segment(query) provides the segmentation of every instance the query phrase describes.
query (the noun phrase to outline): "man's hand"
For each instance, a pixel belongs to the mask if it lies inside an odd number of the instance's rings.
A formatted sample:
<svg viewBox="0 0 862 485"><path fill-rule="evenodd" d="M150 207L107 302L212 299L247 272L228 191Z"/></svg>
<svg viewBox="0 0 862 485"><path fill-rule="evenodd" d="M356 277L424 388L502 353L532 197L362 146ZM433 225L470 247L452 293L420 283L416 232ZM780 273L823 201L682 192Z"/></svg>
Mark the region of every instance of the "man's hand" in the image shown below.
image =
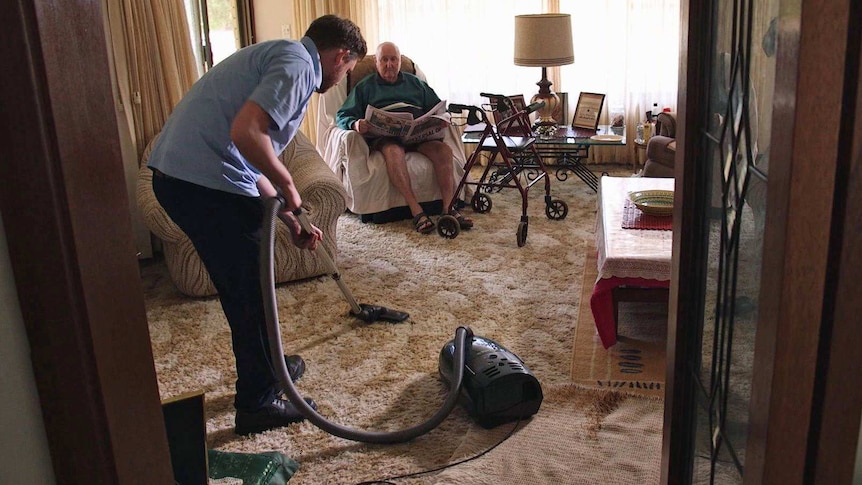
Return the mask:
<svg viewBox="0 0 862 485"><path fill-rule="evenodd" d="M289 230L293 244L301 249L315 250L322 239L322 231L312 224L310 233L303 230L299 221L293 213L289 210L283 210L278 215L281 220L286 224Z"/></svg>
<svg viewBox="0 0 862 485"><path fill-rule="evenodd" d="M369 130L366 121L363 119L358 119L354 124L354 130L360 134L364 134L368 132Z"/></svg>

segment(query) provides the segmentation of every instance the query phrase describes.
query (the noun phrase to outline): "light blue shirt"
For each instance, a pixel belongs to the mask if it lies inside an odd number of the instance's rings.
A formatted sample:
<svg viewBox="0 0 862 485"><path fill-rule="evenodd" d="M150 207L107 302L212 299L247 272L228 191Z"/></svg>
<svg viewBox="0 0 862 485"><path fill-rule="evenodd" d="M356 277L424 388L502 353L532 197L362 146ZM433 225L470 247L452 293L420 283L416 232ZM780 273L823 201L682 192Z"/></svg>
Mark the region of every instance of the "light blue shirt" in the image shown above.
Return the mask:
<svg viewBox="0 0 862 485"><path fill-rule="evenodd" d="M231 193L256 197L260 195L256 183L261 174L241 154L230 138L231 125L240 108L249 100L259 105L272 118L269 133L275 153L279 155L296 134L311 96L321 86L322 78L319 54L312 40L304 36L300 41L276 40L259 43L243 48L219 63L198 80L178 104L163 127L148 160L148 166L173 177L206 187Z"/></svg>

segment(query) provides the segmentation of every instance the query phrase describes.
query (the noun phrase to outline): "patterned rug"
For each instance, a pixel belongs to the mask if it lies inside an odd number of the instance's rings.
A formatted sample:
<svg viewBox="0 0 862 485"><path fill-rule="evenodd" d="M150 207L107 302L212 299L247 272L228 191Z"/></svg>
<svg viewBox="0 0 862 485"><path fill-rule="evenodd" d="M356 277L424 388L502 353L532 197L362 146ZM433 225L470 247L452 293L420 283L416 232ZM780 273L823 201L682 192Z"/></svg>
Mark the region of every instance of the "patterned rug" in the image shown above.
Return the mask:
<svg viewBox="0 0 862 485"><path fill-rule="evenodd" d="M438 354L459 325L469 325L477 335L493 339L520 357L541 383L548 399L537 415L508 445L513 451L539 449L540 443L527 432L540 424L556 429L561 436L589 436L597 427L585 417L594 400L618 402L617 410L599 421L603 429L625 434L635 449L650 449L649 455L635 455L623 469L611 469L600 483L631 483L631 475L650 477L660 458L655 436L661 433L661 403L614 391L588 394L564 390L571 385L571 359L584 271L584 253L594 238L596 194L574 176L565 181L552 181L552 195L567 202L570 214L563 222L546 219L540 184L529 195L530 232L525 247L517 247L516 237L522 199L515 189L490 194L495 206L488 214L470 214L477 226L453 239L415 233L409 220L380 225L364 224L348 213L339 219L337 262L345 282L359 302L382 305L411 313L406 324L365 324L348 315L348 307L336 285L328 276L278 286L277 297L285 351L302 355L309 367L297 386L304 395L314 398L322 414L346 426L379 431L401 429L428 419L442 403L446 389L438 375ZM233 433L235 372L228 327L216 298L191 299L180 294L171 284L163 264L156 262L142 265L148 319L161 398L198 390L206 392L207 446L223 451L251 453L278 451L302 464L290 484L348 484L392 475L433 469L466 455L467 447L481 447L499 431L480 429L460 406L436 429L410 443L390 446L358 444L328 435L307 422L243 438ZM532 467L559 470L527 483L568 483L581 472L563 457L532 455ZM583 456L612 445L615 439L597 431L585 449L572 444L571 456ZM620 413L642 414L649 404L659 419L628 430L629 422L612 420ZM398 483L431 483L445 477L439 472ZM601 168L625 174L623 168Z"/></svg>
<svg viewBox="0 0 862 485"><path fill-rule="evenodd" d="M665 363L667 320L667 303L624 302L619 304L618 342L608 349L604 348L595 330L595 323L589 304L592 289L597 277L596 251L594 244L586 252L578 322L575 331L572 362L572 382L591 387L616 389L648 396L663 397L666 371Z"/></svg>

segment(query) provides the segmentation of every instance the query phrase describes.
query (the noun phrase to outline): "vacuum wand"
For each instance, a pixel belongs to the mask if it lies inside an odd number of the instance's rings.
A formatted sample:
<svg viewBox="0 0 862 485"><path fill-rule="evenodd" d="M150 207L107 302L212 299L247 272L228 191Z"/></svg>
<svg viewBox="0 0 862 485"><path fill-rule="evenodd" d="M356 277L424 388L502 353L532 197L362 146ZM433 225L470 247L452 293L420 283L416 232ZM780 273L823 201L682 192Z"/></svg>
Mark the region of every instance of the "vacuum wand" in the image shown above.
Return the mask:
<svg viewBox="0 0 862 485"><path fill-rule="evenodd" d="M406 320L410 317L408 313L376 305L358 304L349 289L343 281L334 261L322 246L316 252L324 262L330 271L330 275L337 284L351 308L351 314L364 321L369 323L379 320L383 320L398 323ZM291 212L299 222L302 230L310 234L313 231L312 226L304 210L300 207Z"/></svg>
<svg viewBox="0 0 862 485"><path fill-rule="evenodd" d="M334 262L325 249L322 247L316 253L324 262L330 272L331 277L335 280L344 296L351 308L351 313L356 314L361 313L362 310L341 278L341 276ZM300 207L293 211L293 212L300 224L302 230L310 234L312 233L312 227L304 210Z"/></svg>

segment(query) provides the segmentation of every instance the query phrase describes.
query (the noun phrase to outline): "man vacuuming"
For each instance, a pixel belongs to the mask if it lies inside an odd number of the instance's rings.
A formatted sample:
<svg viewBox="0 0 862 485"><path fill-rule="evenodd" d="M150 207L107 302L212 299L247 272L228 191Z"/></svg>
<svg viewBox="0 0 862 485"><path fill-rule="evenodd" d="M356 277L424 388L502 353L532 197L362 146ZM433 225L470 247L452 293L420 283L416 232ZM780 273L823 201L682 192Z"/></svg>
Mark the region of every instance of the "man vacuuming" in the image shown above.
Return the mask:
<svg viewBox="0 0 862 485"><path fill-rule="evenodd" d="M283 426L305 419L288 400L281 399L282 390L269 358L269 348L260 279L259 259L263 212L262 199L280 194L286 201L279 216L289 229L294 245L314 251L323 235L316 226L305 232L292 212L303 204L291 176L277 157L295 136L313 92L324 92L339 82L366 53L367 47L358 27L349 20L329 15L314 20L300 41L276 40L256 44L239 50L203 75L178 104L155 141L148 165L153 171L153 192L170 217L191 239L215 286L231 330L237 372L235 432L244 435ZM294 381L302 375L305 365L300 356L285 356L287 367Z"/></svg>

